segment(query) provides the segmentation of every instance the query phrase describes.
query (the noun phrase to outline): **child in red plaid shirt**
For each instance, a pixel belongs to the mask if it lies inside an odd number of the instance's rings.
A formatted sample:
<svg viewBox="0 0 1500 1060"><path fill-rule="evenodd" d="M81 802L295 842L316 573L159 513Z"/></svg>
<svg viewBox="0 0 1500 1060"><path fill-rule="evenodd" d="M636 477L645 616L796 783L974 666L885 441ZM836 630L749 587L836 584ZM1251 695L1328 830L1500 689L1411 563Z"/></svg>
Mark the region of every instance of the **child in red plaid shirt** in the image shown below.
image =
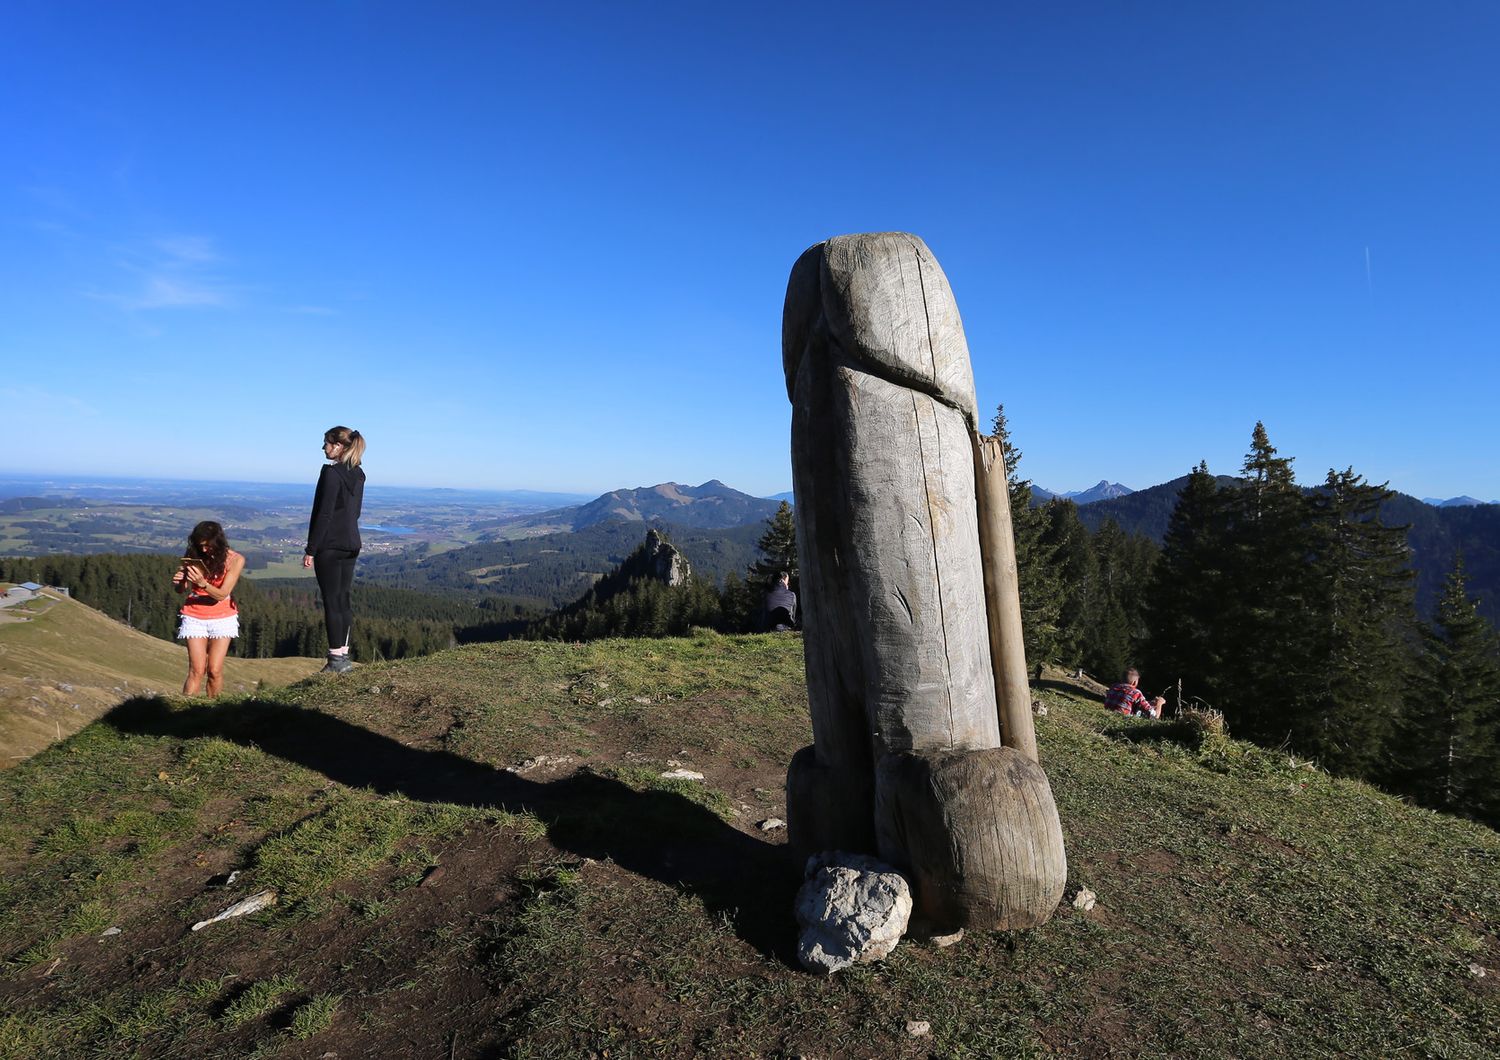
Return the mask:
<svg viewBox="0 0 1500 1060"><path fill-rule="evenodd" d="M1160 696L1148 701L1138 688L1139 672L1133 668L1126 670L1123 681L1112 686L1105 695L1105 709L1123 714L1160 718L1165 699Z"/></svg>

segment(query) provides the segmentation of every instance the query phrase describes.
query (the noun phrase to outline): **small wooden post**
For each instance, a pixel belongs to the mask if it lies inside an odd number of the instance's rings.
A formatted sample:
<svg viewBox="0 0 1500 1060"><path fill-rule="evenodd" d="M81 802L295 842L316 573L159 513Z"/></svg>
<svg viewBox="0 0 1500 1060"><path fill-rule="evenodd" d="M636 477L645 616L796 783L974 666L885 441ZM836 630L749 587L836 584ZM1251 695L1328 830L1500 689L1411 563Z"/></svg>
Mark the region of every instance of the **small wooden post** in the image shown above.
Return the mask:
<svg viewBox="0 0 1500 1060"><path fill-rule="evenodd" d="M1000 439L970 431L975 460L977 509L988 620L989 643L1003 746L1014 748L1034 762L1039 762L1026 673L1016 553L1006 471Z"/></svg>

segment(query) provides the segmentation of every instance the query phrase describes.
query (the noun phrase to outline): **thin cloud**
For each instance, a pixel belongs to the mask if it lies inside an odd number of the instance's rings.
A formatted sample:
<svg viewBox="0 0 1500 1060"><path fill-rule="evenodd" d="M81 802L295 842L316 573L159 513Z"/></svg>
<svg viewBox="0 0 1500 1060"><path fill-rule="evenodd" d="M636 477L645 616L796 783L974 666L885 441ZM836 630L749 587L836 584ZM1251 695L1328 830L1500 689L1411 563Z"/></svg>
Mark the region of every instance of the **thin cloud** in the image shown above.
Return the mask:
<svg viewBox="0 0 1500 1060"><path fill-rule="evenodd" d="M117 306L128 312L199 308L223 309L235 306L244 288L225 279L212 267L226 261L210 238L194 235L174 235L154 238L142 248L127 248L118 266L135 276L135 282L123 291L89 292L90 296Z"/></svg>
<svg viewBox="0 0 1500 1060"><path fill-rule="evenodd" d="M76 201L71 193L64 189L53 185L34 184L21 186L20 191L51 213L63 215L75 220L85 219L89 215Z"/></svg>
<svg viewBox="0 0 1500 1060"><path fill-rule="evenodd" d="M10 407L63 410L78 415L94 416L98 414L98 409L71 395L58 393L29 385L0 387L0 404Z"/></svg>
<svg viewBox="0 0 1500 1060"><path fill-rule="evenodd" d="M222 261L221 256L214 247L212 240L205 237L188 235L167 237L156 240L156 246L169 260L185 265L194 265Z"/></svg>
<svg viewBox="0 0 1500 1060"><path fill-rule="evenodd" d="M229 290L210 283L179 278L166 275L152 275L146 277L141 293L127 303L132 309L157 309L195 307L225 307L233 303Z"/></svg>

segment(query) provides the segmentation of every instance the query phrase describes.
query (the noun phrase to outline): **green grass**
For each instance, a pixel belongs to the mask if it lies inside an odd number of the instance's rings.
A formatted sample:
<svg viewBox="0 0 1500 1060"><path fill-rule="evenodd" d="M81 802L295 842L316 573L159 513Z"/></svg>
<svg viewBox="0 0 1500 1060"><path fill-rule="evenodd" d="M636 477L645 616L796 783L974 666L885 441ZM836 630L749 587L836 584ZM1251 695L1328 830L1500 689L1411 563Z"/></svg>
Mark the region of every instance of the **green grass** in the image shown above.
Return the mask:
<svg viewBox="0 0 1500 1060"><path fill-rule="evenodd" d="M301 989L293 976L283 974L250 984L228 1006L220 1019L230 1027L237 1027L262 1018L278 1009L287 998Z"/></svg>
<svg viewBox="0 0 1500 1060"><path fill-rule="evenodd" d="M274 889L292 904L325 894L336 882L361 875L393 858L402 842L412 837L444 839L472 823L511 821L511 815L449 805L421 805L404 798L382 798L362 793L334 793L327 805L285 831L262 842L254 853L254 877L258 885Z"/></svg>
<svg viewBox="0 0 1500 1060"><path fill-rule="evenodd" d="M312 680L262 699L141 703L0 776L0 805L26 807L0 819L0 1057L297 1056L326 1052L404 1056L414 1018L437 1052L462 1056L1040 1056L1490 1056L1500 1027L1500 838L1486 828L1414 808L1286 756L1172 726L1109 716L1091 701L1049 689L1037 734L1068 842L1069 885L1098 893L1093 913L1063 907L1045 927L1025 933L973 932L950 950L906 942L887 961L823 979L791 967L791 893L769 869L755 819L786 814L779 797L787 759L809 737L797 639L703 635L667 641L489 645L360 669L354 680ZM266 886L283 898L267 912L190 934L187 926ZM500 770L534 756L569 756L570 763L517 776ZM708 775L702 783L661 778L670 760ZM908 1037L910 1019L930 1021L930 1038Z"/></svg>
<svg viewBox="0 0 1500 1060"><path fill-rule="evenodd" d="M336 993L324 993L310 999L298 1007L293 1013L289 1029L292 1037L298 1040L304 1040L322 1032L332 1024L343 996Z"/></svg>

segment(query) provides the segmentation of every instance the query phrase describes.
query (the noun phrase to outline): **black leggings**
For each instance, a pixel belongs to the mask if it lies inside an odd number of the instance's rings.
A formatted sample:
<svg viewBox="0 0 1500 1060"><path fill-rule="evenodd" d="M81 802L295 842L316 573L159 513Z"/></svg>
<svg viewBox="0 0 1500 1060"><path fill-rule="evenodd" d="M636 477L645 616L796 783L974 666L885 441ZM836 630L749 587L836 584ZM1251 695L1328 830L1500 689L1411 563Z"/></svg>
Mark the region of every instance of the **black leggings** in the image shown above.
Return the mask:
<svg viewBox="0 0 1500 1060"><path fill-rule="evenodd" d="M348 647L352 622L352 587L358 551L327 549L314 554L314 570L323 602L329 649Z"/></svg>

